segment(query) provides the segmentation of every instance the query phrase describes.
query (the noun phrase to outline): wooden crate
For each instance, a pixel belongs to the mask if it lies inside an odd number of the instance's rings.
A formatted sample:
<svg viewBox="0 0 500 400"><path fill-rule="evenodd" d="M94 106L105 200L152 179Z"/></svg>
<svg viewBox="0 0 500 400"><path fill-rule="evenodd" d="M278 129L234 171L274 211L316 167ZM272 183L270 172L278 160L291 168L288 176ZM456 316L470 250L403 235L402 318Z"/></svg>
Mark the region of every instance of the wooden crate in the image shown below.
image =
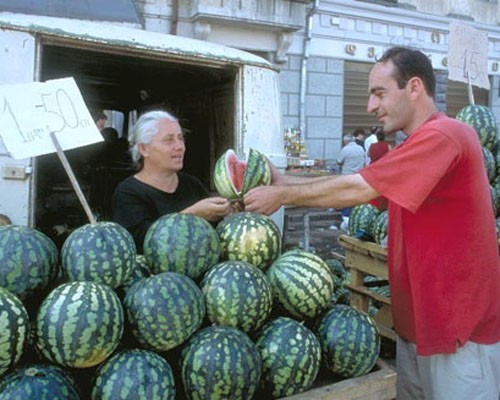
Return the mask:
<svg viewBox="0 0 500 400"><path fill-rule="evenodd" d="M351 277L351 283L347 285L350 292L350 305L367 313L370 299L376 300L381 306L375 315L374 319L381 335L392 340L396 340L396 335L393 329L393 325L390 298L374 293L365 285L364 278L367 274L372 275L384 281L388 280L387 261L387 249L372 242L362 241L353 237L342 234L339 238L339 243L345 248L345 266L350 269Z"/></svg>
<svg viewBox="0 0 500 400"><path fill-rule="evenodd" d="M396 372L394 368L381 359L379 359L374 369L369 373L360 377L342 380L334 383L319 381L314 385L312 389L302 393L284 398L287 400L380 400L391 400L396 398Z"/></svg>

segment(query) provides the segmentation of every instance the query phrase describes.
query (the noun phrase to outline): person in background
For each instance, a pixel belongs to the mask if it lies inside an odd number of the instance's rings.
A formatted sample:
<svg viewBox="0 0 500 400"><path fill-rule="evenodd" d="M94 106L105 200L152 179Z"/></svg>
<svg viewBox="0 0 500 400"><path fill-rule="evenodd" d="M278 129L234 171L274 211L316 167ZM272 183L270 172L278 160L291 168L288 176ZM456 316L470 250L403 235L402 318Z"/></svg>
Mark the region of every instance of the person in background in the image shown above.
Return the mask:
<svg viewBox="0 0 500 400"><path fill-rule="evenodd" d="M178 121L173 115L162 110L148 111L140 117L134 126L129 137L131 149L131 157L137 168L137 172L123 180L115 189L112 199L112 220L124 226L132 235L137 247L138 253L142 253L144 237L151 224L165 214L177 212L194 214L211 222L215 222L234 211L230 201L221 197L209 197L208 191L197 178L182 171L185 148L184 134Z"/></svg>
<svg viewBox="0 0 500 400"><path fill-rule="evenodd" d="M103 131L101 130L104 129L105 126L108 118L107 119L107 115L102 112L100 113L99 113L95 119L95 122L97 127L99 131Z"/></svg>
<svg viewBox="0 0 500 400"><path fill-rule="evenodd" d="M419 51L403 47L394 47L388 49L375 63L369 75L369 96L367 111L374 114L382 124L385 132L393 134L401 129L407 136L406 142L355 174L312 178L285 176L272 169L272 186L253 188L244 197L246 211L270 214L284 204L305 207L347 207L369 202L383 195L389 201L388 254L388 269L394 325L396 336L397 399L456 400L498 400L500 395L500 273L499 250L489 185L477 132L469 126L438 111L435 102L436 81L432 65L427 55Z"/></svg>
<svg viewBox="0 0 500 400"><path fill-rule="evenodd" d="M353 132L353 136L356 144L357 144L363 148L365 151L365 144L364 146L365 138L365 132L363 128L356 128Z"/></svg>
<svg viewBox="0 0 500 400"><path fill-rule="evenodd" d="M366 138L364 142L364 145L365 151L368 157L368 163L372 161L369 158L369 153L370 147L372 144L377 142L377 132L381 129L378 127L374 126L370 128L370 133Z"/></svg>
<svg viewBox="0 0 500 400"><path fill-rule="evenodd" d="M343 138L344 145L337 159L337 163L340 167L340 173L343 175L347 175L352 174L360 170L365 165L366 157L364 149L355 142L354 136L350 134L346 134ZM351 207L344 207L341 211L342 220L340 228L347 231Z"/></svg>
<svg viewBox="0 0 500 400"><path fill-rule="evenodd" d="M407 138L407 135L402 131L400 130L396 132L395 137L395 146L397 146L404 142Z"/></svg>
<svg viewBox="0 0 500 400"><path fill-rule="evenodd" d="M369 162L375 162L391 150L391 146L385 141L385 134L382 130L378 130L376 136L378 141L370 146L368 153L369 158L371 161Z"/></svg>

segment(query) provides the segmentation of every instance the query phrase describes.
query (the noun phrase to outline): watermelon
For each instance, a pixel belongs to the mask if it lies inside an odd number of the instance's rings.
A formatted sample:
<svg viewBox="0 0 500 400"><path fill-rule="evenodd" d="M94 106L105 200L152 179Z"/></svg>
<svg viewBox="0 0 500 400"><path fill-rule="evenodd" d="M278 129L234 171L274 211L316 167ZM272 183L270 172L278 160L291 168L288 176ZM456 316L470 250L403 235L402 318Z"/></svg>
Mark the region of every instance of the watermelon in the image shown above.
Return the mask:
<svg viewBox="0 0 500 400"><path fill-rule="evenodd" d="M169 271L183 273L195 280L199 278L211 267L219 261L220 247L219 239L214 227L203 218L191 214L173 213L162 216L151 225L146 234L144 242L144 254L152 272L156 274Z"/></svg>
<svg viewBox="0 0 500 400"><path fill-rule="evenodd" d="M499 187L495 186L495 187L490 185L490 191L492 203L492 207L493 211L495 217L497 217L500 211L500 198Z"/></svg>
<svg viewBox="0 0 500 400"><path fill-rule="evenodd" d="M36 323L36 346L43 356L50 361L63 366L78 368L85 368L94 366L105 360L117 347L123 332L124 320L122 307L119 298L108 286L89 281L64 283L53 290L44 300L38 312Z"/></svg>
<svg viewBox="0 0 500 400"><path fill-rule="evenodd" d="M55 244L43 233L30 227L13 225L0 226L0 286L14 294L22 301L32 297L39 296L57 276L59 268L59 253Z"/></svg>
<svg viewBox="0 0 500 400"><path fill-rule="evenodd" d="M150 276L151 275L150 268L148 264L145 255L136 255L134 264L130 275L125 280L122 284L120 288L125 294L129 290L132 285L141 280Z"/></svg>
<svg viewBox="0 0 500 400"><path fill-rule="evenodd" d="M456 115L456 119L464 122L474 128L474 129L478 135L481 145L491 151L493 150L497 142L498 130L496 119L491 109L484 105L469 105L462 108Z"/></svg>
<svg viewBox="0 0 500 400"><path fill-rule="evenodd" d="M388 210L383 210L377 216L373 226L373 235L375 243L387 248L388 223Z"/></svg>
<svg viewBox="0 0 500 400"><path fill-rule="evenodd" d="M485 169L489 182L491 183L494 181L496 174L496 161L494 156L491 151L486 148L487 147L482 147L483 157L484 161Z"/></svg>
<svg viewBox="0 0 500 400"><path fill-rule="evenodd" d="M131 327L132 333L139 343L146 348L157 351L166 351L172 349L186 341L202 324L205 313L205 306L202 292L192 279L185 275L177 272L164 272L139 281L127 293L124 300L127 320Z"/></svg>
<svg viewBox="0 0 500 400"><path fill-rule="evenodd" d="M80 400L73 378L60 367L52 365L34 364L17 369L3 378L0 384L0 399L39 400Z"/></svg>
<svg viewBox="0 0 500 400"><path fill-rule="evenodd" d="M321 344L323 363L328 369L345 378L358 377L366 374L372 369L378 358L380 350L380 337L373 319L365 313L347 305L340 304L332 306L318 319L316 329Z"/></svg>
<svg viewBox="0 0 500 400"><path fill-rule="evenodd" d="M374 234L374 225L377 218L380 212L378 208L370 204L361 204L352 208L351 212L349 217L348 228L350 235L362 240L373 240Z"/></svg>
<svg viewBox="0 0 500 400"><path fill-rule="evenodd" d="M238 328L247 333L251 332L259 328L268 318L272 310L272 292L271 287L264 273L256 267L244 261L226 261L216 265L208 272L201 283L201 288L204 298L208 317L211 322L218 325L232 326Z"/></svg>
<svg viewBox="0 0 500 400"><path fill-rule="evenodd" d="M221 249L221 253L220 257L222 261L229 260L235 260L248 262L262 270L266 270L281 252L282 244L282 238L280 230L274 221L269 217L262 214L247 212L239 212L226 216L217 226L216 231L220 241Z"/></svg>
<svg viewBox="0 0 500 400"><path fill-rule="evenodd" d="M230 199L240 199L248 190L261 185L269 185L271 181L271 171L265 156L255 149L250 149L247 160L241 160L231 148L221 155L215 164L214 175L214 184L219 194L223 197Z"/></svg>
<svg viewBox="0 0 500 400"><path fill-rule="evenodd" d="M15 365L20 359L26 346L29 333L29 319L27 311L21 301L16 296L5 289L0 287L0 375L2 375Z"/></svg>
<svg viewBox="0 0 500 400"><path fill-rule="evenodd" d="M91 400L106 400L153 399L175 400L175 396L176 392L173 374L169 363L159 355L153 352L142 349L129 349L120 352L111 357L102 364L97 371L94 384L91 393Z"/></svg>
<svg viewBox="0 0 500 400"><path fill-rule="evenodd" d="M318 339L310 329L297 321L286 317L277 317L263 327L256 340L256 344L259 350L262 361L262 386L272 394L273 398L279 398L296 394L308 390L314 382L319 371L321 359L321 346Z"/></svg>
<svg viewBox="0 0 500 400"><path fill-rule="evenodd" d="M279 256L266 273L271 285L273 291L274 297L287 313L296 318L313 318L319 315L329 304L334 292L334 280L333 275L328 266L319 256L305 250L297 248L288 251Z"/></svg>
<svg viewBox="0 0 500 400"><path fill-rule="evenodd" d="M210 326L199 331L189 340L181 355L181 376L186 395L189 400L201 399L220 400L236 399L241 400L251 400L258 387L261 376L261 358L257 347L246 334L236 328L223 326Z"/></svg>
<svg viewBox="0 0 500 400"><path fill-rule="evenodd" d="M120 225L113 222L104 221L85 225L74 230L66 239L61 250L62 268L69 281L92 281L110 286L112 288L117 288L127 280L131 273L135 262L136 250L134 241L130 233Z"/></svg>

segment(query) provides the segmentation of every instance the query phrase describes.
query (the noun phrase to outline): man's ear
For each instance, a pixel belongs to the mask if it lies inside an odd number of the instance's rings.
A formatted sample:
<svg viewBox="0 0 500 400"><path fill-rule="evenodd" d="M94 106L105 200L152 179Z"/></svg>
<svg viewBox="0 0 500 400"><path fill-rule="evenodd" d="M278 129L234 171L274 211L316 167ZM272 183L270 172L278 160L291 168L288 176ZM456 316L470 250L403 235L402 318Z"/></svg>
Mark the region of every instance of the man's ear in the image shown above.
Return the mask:
<svg viewBox="0 0 500 400"><path fill-rule="evenodd" d="M423 92L425 92L425 87L423 81L418 77L412 77L408 82L406 87L410 95L413 96L417 95L418 96Z"/></svg>

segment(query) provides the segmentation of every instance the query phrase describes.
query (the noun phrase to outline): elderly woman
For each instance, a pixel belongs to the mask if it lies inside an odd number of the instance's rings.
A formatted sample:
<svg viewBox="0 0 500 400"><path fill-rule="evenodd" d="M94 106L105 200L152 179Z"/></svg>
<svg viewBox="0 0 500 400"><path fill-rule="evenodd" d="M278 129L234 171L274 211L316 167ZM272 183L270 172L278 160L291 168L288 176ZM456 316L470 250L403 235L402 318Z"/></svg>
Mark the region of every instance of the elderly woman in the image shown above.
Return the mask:
<svg viewBox="0 0 500 400"><path fill-rule="evenodd" d="M197 178L181 171L185 152L184 135L177 119L166 111L150 111L141 116L133 128L129 137L132 159L137 166L137 172L120 183L115 190L112 201L112 220L122 225L132 234L137 247L138 253L142 253L142 247L145 235L151 224L162 215L175 212L188 213L202 217L209 221L214 222L219 220L232 211L231 203L226 199L221 197L209 197L208 191Z"/></svg>

